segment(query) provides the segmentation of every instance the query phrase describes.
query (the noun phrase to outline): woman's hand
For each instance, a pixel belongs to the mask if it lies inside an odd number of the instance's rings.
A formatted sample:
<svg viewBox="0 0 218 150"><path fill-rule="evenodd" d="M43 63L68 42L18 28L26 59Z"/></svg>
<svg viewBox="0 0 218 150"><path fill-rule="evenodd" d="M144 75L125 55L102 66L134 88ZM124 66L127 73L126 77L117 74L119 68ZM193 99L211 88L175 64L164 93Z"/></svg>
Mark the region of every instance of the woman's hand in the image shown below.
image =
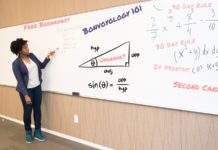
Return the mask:
<svg viewBox="0 0 218 150"><path fill-rule="evenodd" d="M55 53L58 49L57 47L56 50L50 51L47 55L47 57L48 59L55 54Z"/></svg>
<svg viewBox="0 0 218 150"><path fill-rule="evenodd" d="M30 95L25 95L25 98L26 104L32 105L32 102L30 97L28 96Z"/></svg>

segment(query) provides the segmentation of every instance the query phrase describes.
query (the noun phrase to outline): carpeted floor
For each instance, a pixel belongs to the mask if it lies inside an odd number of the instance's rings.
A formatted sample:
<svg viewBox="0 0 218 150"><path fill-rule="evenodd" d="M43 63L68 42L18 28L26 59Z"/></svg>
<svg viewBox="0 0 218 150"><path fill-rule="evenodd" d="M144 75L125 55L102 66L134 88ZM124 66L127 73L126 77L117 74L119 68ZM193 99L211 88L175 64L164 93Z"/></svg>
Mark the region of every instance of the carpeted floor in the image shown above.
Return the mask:
<svg viewBox="0 0 218 150"><path fill-rule="evenodd" d="M23 125L18 124L4 119L0 118L0 150L97 150L97 149L71 141L57 137L53 135L47 133L43 133L46 137L47 140L44 142L40 142L36 140L34 140L32 144L26 144L25 141L25 134L24 130Z"/></svg>

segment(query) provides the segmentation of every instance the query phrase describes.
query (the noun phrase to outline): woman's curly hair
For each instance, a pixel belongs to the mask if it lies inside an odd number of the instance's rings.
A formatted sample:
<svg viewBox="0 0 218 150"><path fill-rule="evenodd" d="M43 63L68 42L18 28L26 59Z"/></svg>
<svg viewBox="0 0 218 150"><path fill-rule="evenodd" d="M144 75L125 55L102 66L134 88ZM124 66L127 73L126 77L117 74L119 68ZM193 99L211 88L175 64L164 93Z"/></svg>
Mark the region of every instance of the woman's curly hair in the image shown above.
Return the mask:
<svg viewBox="0 0 218 150"><path fill-rule="evenodd" d="M21 39L23 38L18 38L14 41L12 41L10 46L11 52L17 55L18 55L20 51L21 51L23 47L28 41L26 40Z"/></svg>

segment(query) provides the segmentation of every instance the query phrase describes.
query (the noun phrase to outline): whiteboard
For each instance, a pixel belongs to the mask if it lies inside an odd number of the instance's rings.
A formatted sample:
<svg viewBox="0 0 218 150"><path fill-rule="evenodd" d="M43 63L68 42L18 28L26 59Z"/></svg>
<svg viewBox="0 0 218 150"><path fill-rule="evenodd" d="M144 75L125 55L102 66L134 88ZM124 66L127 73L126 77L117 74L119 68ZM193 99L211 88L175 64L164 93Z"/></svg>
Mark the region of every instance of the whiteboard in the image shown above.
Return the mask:
<svg viewBox="0 0 218 150"><path fill-rule="evenodd" d="M13 74L11 64L16 57L10 52L10 43L17 38L21 37L29 41L30 50L43 61L49 50L59 49L46 68L43 72L43 90L71 95L76 93L81 96L93 98L161 107L206 113L214 114L218 114L218 81L216 78L218 74L218 41L218 29L217 25L218 17L218 4L216 0L207 1L203 0L163 1L157 1L144 2L91 12L36 22L10 27L0 29L0 48L1 52L0 59L0 66L1 70L0 79L0 85L16 86L16 81Z"/></svg>

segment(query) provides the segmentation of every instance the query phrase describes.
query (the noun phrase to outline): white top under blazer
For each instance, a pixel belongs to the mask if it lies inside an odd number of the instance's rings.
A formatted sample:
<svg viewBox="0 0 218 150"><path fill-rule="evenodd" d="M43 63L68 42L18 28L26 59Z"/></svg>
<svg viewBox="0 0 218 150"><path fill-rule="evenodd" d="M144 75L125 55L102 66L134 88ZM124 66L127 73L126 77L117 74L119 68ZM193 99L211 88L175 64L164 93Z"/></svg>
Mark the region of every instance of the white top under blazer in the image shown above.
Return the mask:
<svg viewBox="0 0 218 150"><path fill-rule="evenodd" d="M39 77L38 72L38 68L35 62L33 62L30 58L30 63L24 62L25 66L27 67L28 73L29 78L27 87L28 89L38 87L36 86L40 85Z"/></svg>

